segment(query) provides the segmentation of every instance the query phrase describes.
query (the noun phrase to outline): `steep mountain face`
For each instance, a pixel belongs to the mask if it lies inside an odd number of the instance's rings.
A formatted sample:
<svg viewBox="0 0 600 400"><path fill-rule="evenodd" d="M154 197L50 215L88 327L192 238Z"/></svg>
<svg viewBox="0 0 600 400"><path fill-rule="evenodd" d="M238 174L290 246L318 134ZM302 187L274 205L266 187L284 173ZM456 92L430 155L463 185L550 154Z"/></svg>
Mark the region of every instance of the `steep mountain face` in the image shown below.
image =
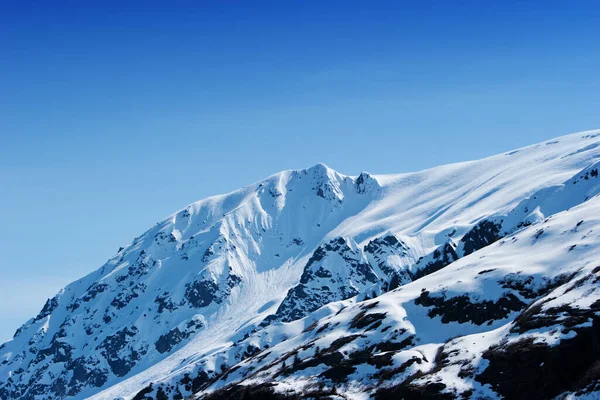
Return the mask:
<svg viewBox="0 0 600 400"><path fill-rule="evenodd" d="M378 277L368 263L362 252L353 241L339 237L332 240L317 248L307 263L300 279L300 283L290 290L276 312L277 319L285 322L289 322L298 319L330 302L352 297L362 292L377 282Z"/></svg>
<svg viewBox="0 0 600 400"><path fill-rule="evenodd" d="M301 276L299 284L290 289L274 315L268 317L262 322L263 326L273 321L289 322L301 318L323 306L334 301L346 299L361 294L376 295L398 286L401 282L405 283L413 279L409 267L415 261L408 256L408 248L392 234L388 235L372 240L362 250L352 239L339 237L333 239L317 248L308 261Z"/></svg>
<svg viewBox="0 0 600 400"><path fill-rule="evenodd" d="M489 158L400 175L342 175L321 164L305 170L283 172L232 193L201 200L163 220L122 249L101 268L64 288L15 333L14 339L0 346L0 399L121 398L248 398L332 395L336 392L352 398L473 397L488 398L594 396L598 379L600 297L596 290L600 272L600 213L600 130L570 135Z"/></svg>

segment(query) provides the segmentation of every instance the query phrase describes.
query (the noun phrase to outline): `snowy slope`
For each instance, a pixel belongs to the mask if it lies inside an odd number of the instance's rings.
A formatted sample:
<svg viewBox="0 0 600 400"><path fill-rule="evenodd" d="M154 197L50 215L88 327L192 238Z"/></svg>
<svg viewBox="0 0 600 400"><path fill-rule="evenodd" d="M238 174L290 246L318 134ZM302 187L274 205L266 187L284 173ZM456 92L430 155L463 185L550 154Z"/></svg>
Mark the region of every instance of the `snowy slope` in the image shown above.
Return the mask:
<svg viewBox="0 0 600 400"><path fill-rule="evenodd" d="M69 285L46 304L40 313L22 326L12 340L0 346L0 398L13 399L149 397L221 396L241 390L237 383L256 390L309 392L334 387L358 398L429 390L439 396L475 393L490 397L511 397L511 383L497 379L505 354L513 354L523 339L532 341L528 348L552 350L595 325L594 259L598 254L598 194L600 190L600 130L566 136L481 160L449 165L415 173L349 177L320 164L305 170L285 171L230 194L212 197L192 204L155 225L91 274ZM547 390L542 397L550 397L574 388L571 376L563 378L566 383ZM577 324L564 328L571 309L578 309ZM574 369L585 372L591 362Z"/></svg>
<svg viewBox="0 0 600 400"><path fill-rule="evenodd" d="M600 354L594 347L599 341L600 283L600 200L596 197L580 206L556 215L537 226L528 227L434 273L368 301L331 303L312 318L295 322L294 336L242 361L208 388L209 392L240 380L248 384L276 382L274 390L304 392L325 391L335 385L338 391L359 397L369 395L384 397L389 393L400 397L422 392L428 385L433 393L447 394L451 398L475 394L488 397L529 398L552 397L569 390L581 389L589 382L583 381L579 387L576 381L594 368ZM505 378L499 372L507 373L512 369L517 369L518 383ZM290 330L290 326L272 327L265 335L279 335L278 330ZM265 344L263 332L260 338L251 338L241 343ZM511 363L510 357L527 350L533 361L522 356ZM552 364L552 369L537 371L541 364ZM566 382L545 382L564 377ZM585 335L596 335L594 343ZM319 386L324 381L330 386Z"/></svg>

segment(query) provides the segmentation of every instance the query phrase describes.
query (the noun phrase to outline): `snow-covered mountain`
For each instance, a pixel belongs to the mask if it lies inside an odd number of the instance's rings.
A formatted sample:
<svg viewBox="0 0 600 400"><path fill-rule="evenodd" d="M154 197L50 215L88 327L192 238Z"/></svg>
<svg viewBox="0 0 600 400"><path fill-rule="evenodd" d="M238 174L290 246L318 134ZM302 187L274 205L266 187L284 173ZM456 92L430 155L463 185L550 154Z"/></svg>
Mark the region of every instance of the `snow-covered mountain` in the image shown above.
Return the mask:
<svg viewBox="0 0 600 400"><path fill-rule="evenodd" d="M600 396L600 291L600 130L574 134L488 158L404 174L344 176L322 164L303 170L282 172L234 192L197 201L162 221L121 249L98 270L64 288L16 332L12 340L0 346L0 399L93 398L97 399L270 398L341 396L348 398L539 398Z"/></svg>

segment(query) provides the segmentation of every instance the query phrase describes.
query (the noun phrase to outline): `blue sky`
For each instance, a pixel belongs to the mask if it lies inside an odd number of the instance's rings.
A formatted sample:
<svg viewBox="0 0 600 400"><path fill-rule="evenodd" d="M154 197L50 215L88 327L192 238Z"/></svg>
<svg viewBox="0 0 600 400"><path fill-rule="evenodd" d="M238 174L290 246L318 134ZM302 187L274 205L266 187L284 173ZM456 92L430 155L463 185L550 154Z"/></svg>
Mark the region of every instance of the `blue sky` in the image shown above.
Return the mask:
<svg viewBox="0 0 600 400"><path fill-rule="evenodd" d="M568 133L600 127L600 5L595 1L497 2L368 2L362 1L278 2L58 2L0 2L0 217L4 223L0 235L0 341L10 338L19 325L39 311L44 301L67 283L97 268L119 248L163 217L200 198L238 188L284 169L299 169L323 162L345 174L406 172L458 161L479 158Z"/></svg>

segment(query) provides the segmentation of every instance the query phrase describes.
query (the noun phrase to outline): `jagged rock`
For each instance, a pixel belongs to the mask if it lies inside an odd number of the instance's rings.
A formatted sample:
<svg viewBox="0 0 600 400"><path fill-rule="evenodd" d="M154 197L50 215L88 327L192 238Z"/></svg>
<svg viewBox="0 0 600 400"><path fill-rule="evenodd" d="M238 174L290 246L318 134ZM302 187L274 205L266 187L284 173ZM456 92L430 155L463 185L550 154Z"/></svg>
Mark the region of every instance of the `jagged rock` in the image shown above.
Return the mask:
<svg viewBox="0 0 600 400"><path fill-rule="evenodd" d="M184 297L188 301L190 305L196 308L206 307L213 302L219 303L221 302L220 298L216 294L219 289L218 285L214 282L210 281L195 281L190 283L186 284L186 289Z"/></svg>
<svg viewBox="0 0 600 400"><path fill-rule="evenodd" d="M323 305L333 301L345 299L357 295L361 290L373 285L378 281L378 277L368 263L361 249L351 240L341 237L330 240L316 249L307 263L298 285L291 289L279 307L275 315L278 320L289 322L302 317L315 310Z"/></svg>

